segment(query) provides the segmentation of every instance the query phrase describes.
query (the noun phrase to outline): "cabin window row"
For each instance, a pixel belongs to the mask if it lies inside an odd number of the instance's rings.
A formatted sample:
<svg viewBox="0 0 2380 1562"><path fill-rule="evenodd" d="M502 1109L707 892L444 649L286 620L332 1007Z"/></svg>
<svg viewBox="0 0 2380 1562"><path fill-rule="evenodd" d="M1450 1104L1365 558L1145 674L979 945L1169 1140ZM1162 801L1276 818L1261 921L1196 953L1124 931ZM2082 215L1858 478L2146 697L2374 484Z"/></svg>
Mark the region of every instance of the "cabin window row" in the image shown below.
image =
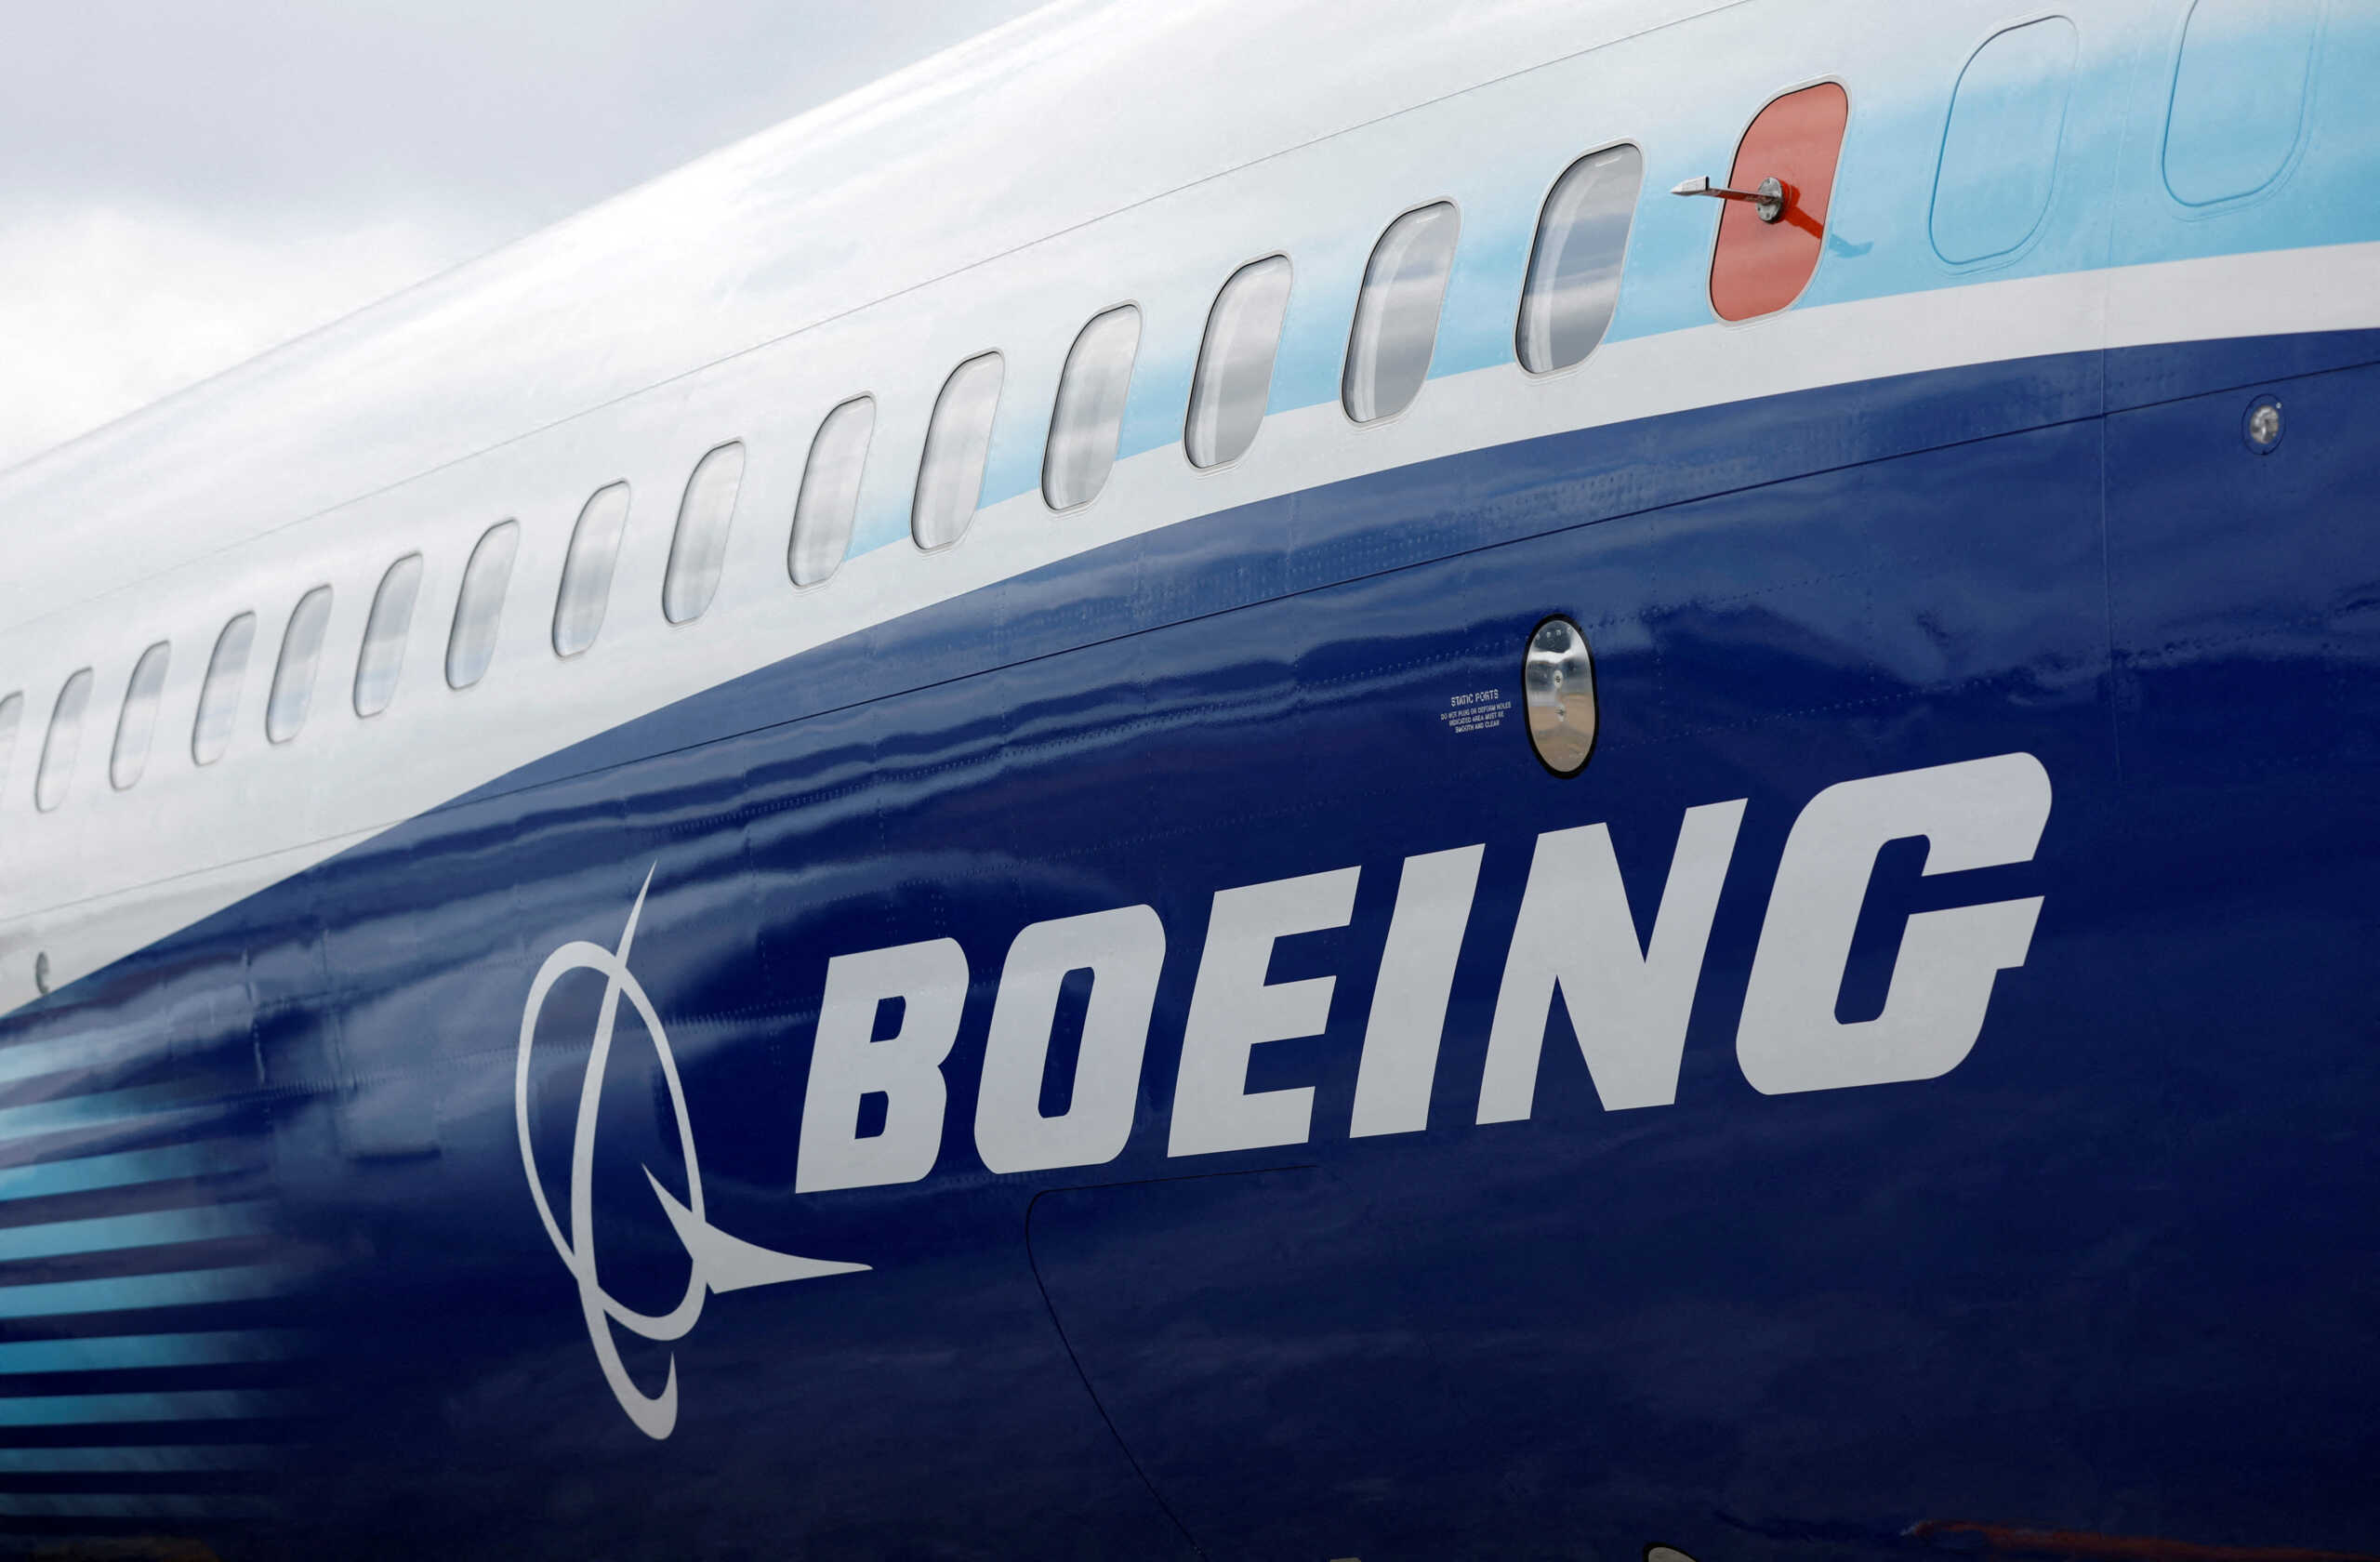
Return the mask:
<svg viewBox="0 0 2380 1562"><path fill-rule="evenodd" d="M519 537L518 523L507 521L484 533L468 563L448 642L446 677L459 690L478 682L493 657L497 622ZM370 717L387 708L393 696L424 567L418 552L400 558L383 575L372 604L355 669L351 701L358 716ZM310 715L333 601L332 587L320 584L302 594L284 629L264 708L265 735L275 745L295 739ZM217 637L202 683L190 737L192 762L203 767L221 760L232 738L255 644L258 616L245 610L231 618ZM161 641L144 650L128 680L110 750L108 776L115 790L128 790L146 774L172 646ZM36 810L53 812L67 795L80 754L83 725L94 684L94 670L86 667L69 676L53 708L34 774ZM7 774L25 705L20 692L0 699L0 776Z"/></svg>
<svg viewBox="0 0 2380 1562"><path fill-rule="evenodd" d="M1576 366L1600 344L1613 315L1643 168L1638 149L1624 143L1580 157L1556 180L1541 209L1519 302L1514 356L1534 376ZM1341 399L1349 419L1363 425L1391 419L1412 404L1428 375L1461 224L1454 205L1440 201L1400 215L1381 236L1367 263L1344 358ZM1201 470L1229 466L1252 447L1265 415L1295 273L1289 257L1276 254L1238 267L1215 296L1199 347L1182 437L1186 459ZM1074 339L1062 368L1041 465L1042 496L1055 511L1080 510L1101 494L1117 460L1144 322L1130 303L1095 314ZM918 548L938 551L961 538L978 508L1006 367L996 351L963 360L937 393L912 497L911 532ZM877 416L874 397L861 394L833 407L812 436L788 536L786 570L797 587L817 586L832 576L849 550ZM681 496L660 603L669 624L692 623L710 608L720 584L747 457L741 442L718 445L698 461ZM630 507L629 485L615 482L594 492L575 518L557 590L549 640L557 656L571 658L591 648L602 630ZM521 538L520 523L506 519L482 534L466 564L447 637L443 671L450 688L469 689L488 673ZM415 550L389 564L376 589L354 665L350 704L358 718L379 716L394 701L423 580L425 558ZM267 739L277 746L296 739L311 714L334 596L325 583L303 592L284 630L262 713ZM191 760L203 768L223 758L233 735L257 639L257 614L244 611L224 625L209 656L191 732ZM120 791L136 786L146 771L172 649L163 641L142 652L125 690L108 762L109 782ZM36 809L46 814L64 801L74 773L95 675L87 667L69 676L50 712L33 783ZM6 775L23 718L23 695L0 697L0 776Z"/></svg>

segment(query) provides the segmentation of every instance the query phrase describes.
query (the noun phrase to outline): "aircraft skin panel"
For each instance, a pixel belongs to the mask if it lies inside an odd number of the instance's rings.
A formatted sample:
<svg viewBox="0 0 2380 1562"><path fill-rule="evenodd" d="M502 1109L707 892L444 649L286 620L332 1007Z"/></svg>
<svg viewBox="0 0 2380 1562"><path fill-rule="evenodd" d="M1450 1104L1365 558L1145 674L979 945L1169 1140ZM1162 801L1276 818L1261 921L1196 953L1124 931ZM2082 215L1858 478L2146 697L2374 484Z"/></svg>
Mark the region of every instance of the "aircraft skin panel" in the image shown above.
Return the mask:
<svg viewBox="0 0 2380 1562"><path fill-rule="evenodd" d="M2371 1047L2376 566L2366 449L2380 409L2372 216L2337 193L2378 146L2336 86L2380 30L2320 6L2303 127L2256 142L2272 183L2184 210L2158 160L2189 5L2125 3L2084 11L2047 216L2002 263L1940 263L1925 218L1950 84L2012 17L1964 5L1861 30L1778 4L1670 20L1489 18L1479 48L1387 80L1411 100L935 283L528 431L498 431L379 490L77 576L0 642L28 693L0 811L0 1550L76 1537L193 1537L218 1555L1626 1557L1666 1544L1700 1562L1984 1553L2255 1559L2380 1555L2368 1453L2380 1383ZM1824 76L1853 100L1824 254L1801 302L1764 321L1714 324L1706 298L1715 203L1673 198L1775 94ZM1515 306L1539 200L1604 125L1551 116L1595 67L1646 153L1618 313L1584 364L1538 379L1513 363ZM1353 425L1337 389L1358 280L1382 227L1440 197L1464 224L1427 381L1402 415ZM1177 454L1199 327L1224 276L1278 248L1300 278L1255 445L1210 472ZM1093 504L1053 515L1037 489L1060 364L1085 319L1128 300L1144 313L1117 464ZM982 508L948 550L911 546L905 510L943 378L986 348L1005 355ZM879 400L853 555L820 586L787 581L787 530L816 420L857 391ZM361 324L6 480L25 496L108 449L170 468L183 430L255 416L265 382L377 340ZM716 600L687 625L660 612L681 488L728 439L746 457ZM1558 615L1592 651L1593 753L1567 778L1532 752L1523 653ZM553 596L579 505L612 480L635 492L599 639L556 656ZM508 518L521 541L488 677L446 688L446 634L474 544ZM356 717L350 692L376 582L416 549L421 601L388 712ZM335 600L307 728L269 742L265 686L300 593L327 580ZM216 632L244 607L259 620L233 747L193 765L189 724ZM131 659L161 637L173 650L150 774L121 792L101 779ZM49 702L81 665L98 669L77 783L54 812L32 802ZM1007 37L1126 46L1062 9ZM982 50L893 92L982 91ZM703 205L734 157L636 199ZM1774 29L1770 57L1705 46Z"/></svg>
<svg viewBox="0 0 2380 1562"><path fill-rule="evenodd" d="M1231 170L1451 98L1522 71L1725 8L1725 0L1577 0L1557 9L1511 4L1375 7L1367 31L1329 5L1205 0L1161 10L1076 3L1053 5L400 295L7 474L0 489L10 508L74 509L85 536L142 543L143 558L108 561L31 538L48 577L96 576L92 590L111 589L334 507L929 287L973 295L972 269L1045 250L1051 238L1170 199L1177 206ZM53 601L0 586L0 622L21 623ZM870 342L906 372L923 377L878 329ZM1084 147L1130 148L1130 155L1086 159Z"/></svg>
<svg viewBox="0 0 2380 1562"><path fill-rule="evenodd" d="M1216 223L1218 189L1202 184L973 270L921 301L907 294L470 456L459 445L390 485L265 533L224 532L210 515L256 518L285 490L291 469L237 440L239 481L147 527L137 549L112 549L91 528L36 528L26 548L67 547L55 570L29 556L23 576L59 582L45 601L77 601L86 571L155 563L186 542L216 549L204 561L106 592L107 611L27 622L0 646L40 706L75 667L119 690L139 648L114 626L149 622L183 650L168 670L161 745L195 707L205 646L234 612L256 611L267 656L307 576L334 585L331 642L352 642L389 559L416 548L428 563L414 655L391 711L341 735L342 788L317 787L319 740L266 744L249 709L234 743L241 785L192 767L162 767L141 793L112 794L86 768L76 807L2 843L15 861L0 918L60 910L54 887L72 883L85 901L206 875L388 826L563 745L733 675L1071 549L1329 478L1540 432L1842 379L2140 341L2373 325L2351 243L2371 242L2366 205L2342 193L2370 169L2353 98L2320 97L2318 138L2277 190L2238 207L2139 214L2113 192L2157 179L2152 135L2125 132L2124 71L2149 103L2159 62L2139 40L2140 17L2118 12L2088 30L2080 72L2104 55L2107 93L2077 93L2057 189L2037 240L2006 266L1946 270L1918 235L1861 213L1862 189L1923 208L1937 145L1855 109L1835 238L1802 306L1760 323L1710 324L1703 291L1710 218L1661 192L1670 176L1722 164L1734 124L1665 89L1726 17L1646 33L1252 165L1231 181L1228 224ZM536 611L509 613L493 680L458 700L439 684L436 631L472 540L497 518L526 517L522 578L552 581L578 504L601 483L626 477L637 496L615 594L624 602L658 596L677 492L694 458L728 436L752 450L740 525L713 614L680 633L628 607L588 657L555 664ZM907 503L933 387L949 365L990 343L1012 364L986 480L987 514L952 555L851 571L786 609L782 534L815 418L859 389L883 407L855 551L906 545ZM1633 135L1653 148L1610 344L1579 370L1534 382L1511 364L1512 308L1542 184L1582 147ZM1419 188L1456 196L1466 213L1467 259L1457 267L1434 370L1462 380L1379 429L1351 429L1331 404L1363 245ZM1302 268L1273 399L1284 432L1228 469L1198 474L1173 455L1198 329L1218 278L1265 247L1283 247ZM1123 446L1154 457L1125 468L1108 499L1054 532L1033 488L1060 356L1087 311L1077 276L1113 276L1150 314ZM112 900L106 917L66 912L22 924L0 960L0 993L31 994L29 950L46 947L61 973L89 971L178 922L123 920ZM1899 73L1913 35L1882 29L1794 42L1844 74L1866 48L1887 69L1855 98L1938 104L1973 39L1954 30L1919 35L1943 60L1930 97ZM19 513L119 514L112 488L84 483L70 493L15 492ZM288 427L330 459L353 448L319 433L319 399L252 417L249 430ZM2348 70L2380 37L2342 18L2325 37L2324 72ZM125 474L195 473L201 466L151 448ZM543 364L551 344L533 337L471 355ZM2329 242L2272 256L2225 253L2278 236ZM1823 298L1848 294L1865 316L1818 319ZM2178 233L2202 259L2127 261L2175 251ZM137 503L163 504L170 490L143 477ZM904 396L887 368L921 383Z"/></svg>
<svg viewBox="0 0 2380 1562"><path fill-rule="evenodd" d="M901 179L827 178L802 159L850 159L849 144L802 119L243 369L6 476L0 497L12 510L87 517L72 536L23 538L24 571L80 602L325 513L642 396L670 399L778 343L799 361L799 421L898 372L930 390L959 358L1015 329L1021 299L1064 287L1063 343L1088 314L1071 279L1095 273L1127 295L1178 300L1182 364L1215 285L1233 264L1276 248L1335 266L1346 290L1380 225L1420 199L1456 197L1474 240L1450 303L1441 373L1509 361L1514 280L1545 187L1580 151L1632 138L1654 150L1630 264L1638 279L1613 326L1616 338L1704 324L1710 214L1659 198L1674 179L1724 167L1745 116L1784 82L1838 75L1857 86L1836 237L1805 302L1831 303L1968 282L2369 240L2370 104L2345 87L2380 58L2380 24L2346 10L2327 20L2307 144L2282 182L2245 203L2178 209L2162 192L2152 119L2171 76L2172 0L2095 7L2083 37L2053 205L2035 239L2008 259L1968 269L1943 264L1924 240L1946 98L1969 53L2007 19L1964 0L1915 27L1886 0L1801 28L1783 11L1726 7L1698 17L1677 7L1430 9L1395 43L1353 39L1329 7L1174 8L1119 32L1072 20L1096 50L1130 52L1139 27L1248 37L1249 58L1269 58L1250 29L1303 30L1276 58L1346 64L1342 104L1304 69L1296 92L1232 89L1189 106L1131 93L1084 97L1083 60L1061 47L1034 58L1023 22L1007 40L1050 74L983 100L1064 129L998 142L999 173L933 161L989 154L945 129L944 94L973 86L961 61L908 109L933 152L901 161L896 139L874 145ZM1177 146L1200 152L1173 182L1116 193L1090 210L1048 210L1135 160L1082 161L1082 145ZM1285 356L1309 372L1281 407L1333 399L1344 306L1316 313ZM929 295L937 317L972 327L947 352L915 353L903 335ZM980 191L1027 225L987 241L958 191ZM0 622L23 626L58 605L57 590L0 598ZM857 136L869 118L853 101L817 113ZM1274 109L1302 116L1321 103L1320 117L1257 136ZM865 320L856 362L830 343ZM1504 49L1505 70L1487 73L1474 49ZM1103 137L1091 113L1123 118ZM1403 64L1371 70L1378 47ZM918 257L952 268L916 274Z"/></svg>
<svg viewBox="0 0 2380 1562"><path fill-rule="evenodd" d="M1208 1554L1304 1555L1331 1534L1376 1551L1658 1532L1726 1555L1792 1555L1798 1524L1880 1554L1920 1519L2037 1510L2051 1469L2060 1520L2149 1482L2166 1533L2272 1535L2350 1549L2363 1513L2353 1444L2369 1343L2326 1299L2349 1285L2372 1189L2350 1128L2371 1070L2341 1014L2370 999L2358 890L2371 847L2358 804L2321 777L2371 758L2362 684L2329 682L2321 734L2272 714L2261 687L2370 640L2329 582L2359 547L2326 520L2357 482L2349 440L2380 390L2367 368L2289 380L2294 470L2245 452L2230 394L1850 464L1302 587L1288 546L1275 590L1210 593L1147 629L764 725L748 713L809 681L803 659L711 695L720 736L427 814L29 1013L31 1030L169 1012L231 950L289 992L188 1055L221 1060L212 1093L270 1143L285 1290L272 1302L160 1294L146 1255L126 1302L337 1323L308 1359L309 1415L251 1420L290 1439L282 1469L343 1469L342 1499L296 1502L294 1523L416 1536L399 1491L457 1459L489 1482L477 1506L441 1488L439 1530L512 1550L601 1551L598 1532L519 1514L511 1494L609 1466L623 1482L699 1468L737 1493L669 1515L691 1546L768 1533L827 1554L945 1532L991 1546L1052 1523L1083 1550L1173 1544L1101 1423ZM649 871L628 969L663 1020L702 1154L712 1225L761 1247L870 1265L868 1273L714 1298L675 1357L681 1420L658 1448L626 1423L590 1366L570 1274L524 1212L479 1190L519 1186L508 1054L524 973L572 938L611 950ZM1837 783L2018 752L2038 760L2056 799L2031 860L1930 880L1898 846L1879 855L1842 1002L1884 1007L1905 916L2039 895L2043 920L1965 1061L1927 1082L1763 1097L1737 1065L1743 988L1790 827ZM1476 1125L1483 1043L1539 834L1606 824L1639 930L1655 917L1686 809L1745 800L1668 1105L1607 1113L1556 999L1527 1119ZM1025 924L1136 903L1155 908L1166 945L1127 1148L1110 1162L1019 1176L972 1172L972 1092L1007 946ZM805 1042L833 955L943 937L964 950L967 992L927 1179L792 1198ZM1346 924L1283 942L1270 980L1336 982L1323 1034L1253 1049L1248 1091L1312 1090L1306 1135L1269 1149L1169 1157L1170 1086L1216 890L1357 867ZM1401 860L1477 841L1484 848L1425 1132L1350 1141L1345 1118ZM1512 721L1458 731L1449 700L1510 682L1527 623L1563 609L1588 628L1606 725L1585 780L1555 782L1521 753ZM1525 445L1450 461L1433 483L1349 483L1289 500L1326 556L1376 525L1383 498L1563 502L1581 462ZM583 975L537 1015L529 1119L549 1183L562 1186L601 979ZM650 1311L684 1284L661 1209L601 1185L607 1293ZM643 1054L601 1092L601 1176L683 1173ZM2243 940L2202 916L2211 856L2254 849L2277 933ZM2175 474L2131 517L2098 507L2101 441ZM1264 557L1281 505L1202 522L1205 562ZM2232 571L2231 637L2174 643L2211 566ZM978 637L943 612L888 630L879 668ZM1019 621L1129 563L1092 559L1014 587ZM2291 1476L2287 1516L2215 1477L2251 1448ZM2236 1373L2296 1407L2287 1426L2224 1413ZM932 1489L879 1490L887 1445L934 1462ZM2264 1176L2286 1176L2290 1219L2242 1229ZM2167 561L2112 601L2102 549ZM2264 521L2252 551L2209 519L2245 502ZM1922 419L1954 389L1912 381L1894 405ZM1175 1178L1255 1170L1266 1176L1208 1194Z"/></svg>
<svg viewBox="0 0 2380 1562"><path fill-rule="evenodd" d="M2089 416L2101 397L2160 400L2201 382L2157 366L2202 349L2203 338L2161 338L2170 352L2119 355L2138 382L2078 374L2051 387L2027 383L2033 365L2100 329L2102 294L2184 293L2187 273L2204 268L2213 300L2183 316L2199 331L2239 337L2220 382L2370 360L2378 326L2359 279L2371 256L2360 246L2267 257L2253 278L2229 262L2173 263L2125 273L1976 285L1947 321L1931 294L1775 317L1773 347L1746 361L1725 326L1598 350L1608 380L1570 379L1553 390L1511 368L1477 370L1427 394L1397 423L1395 448L1347 426L1335 402L1268 418L1264 463L1197 474L1170 448L1120 459L1099 503L1054 527L1037 491L985 505L957 549L920 562L906 541L852 557L826 586L800 590L787 611L783 527L805 443L747 480L744 506L778 523L739 528L710 615L678 633L647 609L658 598L676 489L715 421L664 442L638 463L660 496L643 528L631 527L614 584L613 635L580 658L552 657L547 605L526 592L504 623L496 676L459 700L439 682L444 626L430 607L417 614L409 682L386 718L350 721L342 676L325 673L320 699L341 732L342 787L321 788L315 746L265 742L259 718L271 652L299 588L281 586L262 560L220 566L243 593L180 608L165 708L187 719L224 610L250 602L282 613L265 617L230 771L161 763L139 792L112 793L87 774L75 806L0 843L20 870L5 894L23 908L0 923L0 1000L33 997L32 953L46 949L61 979L89 971L352 841L748 668L870 630L870 626L1070 555L1097 536L1121 537L1232 505L1531 432L1620 424L1823 383L1852 384L1962 364L1988 367L2021 348L2005 390L1944 411L1971 422L1915 437L1975 437L2036 416ZM444 549L426 571L423 602L449 603L481 514L544 513L516 568L524 581L556 579L580 492L559 506L540 452L509 469L488 503L454 519L469 473L393 535L361 523L309 569L336 573L331 642L358 641L375 584L388 562L408 549ZM137 647L96 619L55 665L100 657L118 691ZM41 712L37 708L10 774L28 796ZM466 747L431 741L448 721L469 724L477 739ZM159 749L182 759L188 736L161 722ZM195 835L179 823L194 810L209 827ZM873 463L898 470L880 439ZM69 885L74 900L43 906Z"/></svg>

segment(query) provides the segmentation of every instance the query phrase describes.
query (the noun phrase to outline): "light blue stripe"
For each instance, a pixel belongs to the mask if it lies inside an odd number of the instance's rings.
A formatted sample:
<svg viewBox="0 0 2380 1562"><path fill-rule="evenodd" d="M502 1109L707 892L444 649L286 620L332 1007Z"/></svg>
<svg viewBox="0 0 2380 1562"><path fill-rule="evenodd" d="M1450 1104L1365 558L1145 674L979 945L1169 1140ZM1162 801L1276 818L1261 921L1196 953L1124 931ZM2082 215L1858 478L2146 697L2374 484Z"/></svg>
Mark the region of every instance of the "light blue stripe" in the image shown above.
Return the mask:
<svg viewBox="0 0 2380 1562"><path fill-rule="evenodd" d="M199 1305L269 1296L275 1292L285 1277L283 1270L265 1264L84 1280L0 1287L0 1319L160 1307Z"/></svg>
<svg viewBox="0 0 2380 1562"><path fill-rule="evenodd" d="M232 1143L218 1141L116 1153L0 1169L0 1202L220 1173L253 1164L256 1157L245 1154Z"/></svg>
<svg viewBox="0 0 2380 1562"><path fill-rule="evenodd" d="M195 1207L0 1228L0 1262L71 1254L100 1252L186 1242L262 1235L268 1231L268 1206L258 1202L193 1206Z"/></svg>
<svg viewBox="0 0 2380 1562"><path fill-rule="evenodd" d="M66 1129L137 1119L204 1104L193 1102L186 1086L159 1085L57 1098L0 1109L0 1141Z"/></svg>
<svg viewBox="0 0 2380 1562"><path fill-rule="evenodd" d="M293 1394L243 1390L204 1390L198 1391L52 1396L0 1396L0 1426L17 1427L70 1424L253 1419L261 1416L290 1413L297 1408Z"/></svg>
<svg viewBox="0 0 2380 1562"><path fill-rule="evenodd" d="M17 1046L0 1051L0 1083L12 1082L73 1067L89 1067L95 1061L91 1045L85 1038L76 1036Z"/></svg>
<svg viewBox="0 0 2380 1562"><path fill-rule="evenodd" d="M132 1025L0 1048L0 1085L71 1070L90 1071L103 1067L165 1060L169 1054L160 1048L153 1025Z"/></svg>
<svg viewBox="0 0 2380 1562"><path fill-rule="evenodd" d="M27 1518L184 1519L216 1519L262 1516L271 1510L261 1498L230 1495L146 1494L138 1495L0 1493L0 1516Z"/></svg>
<svg viewBox="0 0 2380 1562"><path fill-rule="evenodd" d="M0 1344L0 1375L217 1365L282 1359L295 1353L299 1336L293 1330L224 1330L219 1331L115 1336Z"/></svg>
<svg viewBox="0 0 2380 1562"><path fill-rule="evenodd" d="M0 1449L0 1474L127 1473L169 1473L252 1469L267 1465L274 1450L258 1444L183 1447L120 1447Z"/></svg>

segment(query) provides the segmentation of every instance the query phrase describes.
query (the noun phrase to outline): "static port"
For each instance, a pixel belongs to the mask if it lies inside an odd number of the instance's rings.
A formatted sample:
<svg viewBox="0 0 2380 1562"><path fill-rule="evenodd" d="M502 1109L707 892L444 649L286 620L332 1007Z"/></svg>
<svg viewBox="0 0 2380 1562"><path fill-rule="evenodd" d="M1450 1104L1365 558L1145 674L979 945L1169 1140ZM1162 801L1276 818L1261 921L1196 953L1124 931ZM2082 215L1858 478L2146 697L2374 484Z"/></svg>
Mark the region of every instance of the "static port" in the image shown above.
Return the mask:
<svg viewBox="0 0 2380 1562"><path fill-rule="evenodd" d="M2277 448L2282 438L2283 429L2281 402L2277 397L2263 395L2253 401L2243 417L2242 436L2250 450L2260 455L2268 455Z"/></svg>
<svg viewBox="0 0 2380 1562"><path fill-rule="evenodd" d="M1584 632L1567 616L1554 616L1541 620L1531 632L1525 654L1523 686L1529 738L1540 761L1555 775L1569 776L1582 769L1593 752L1598 722L1593 666Z"/></svg>

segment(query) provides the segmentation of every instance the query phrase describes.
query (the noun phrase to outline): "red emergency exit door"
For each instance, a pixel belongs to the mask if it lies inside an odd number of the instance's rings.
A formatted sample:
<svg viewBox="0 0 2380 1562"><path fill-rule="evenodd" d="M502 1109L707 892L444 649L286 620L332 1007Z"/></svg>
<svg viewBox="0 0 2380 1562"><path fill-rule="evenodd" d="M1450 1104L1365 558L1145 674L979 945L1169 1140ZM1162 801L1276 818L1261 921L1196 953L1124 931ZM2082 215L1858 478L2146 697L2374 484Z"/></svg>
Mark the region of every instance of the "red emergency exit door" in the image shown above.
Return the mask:
<svg viewBox="0 0 2380 1562"><path fill-rule="evenodd" d="M1764 221L1752 202L1730 200L1723 207L1712 267L1710 291L1713 310L1725 320L1741 320L1782 310L1798 298L1815 271L1823 247L1828 208L1848 113L1848 96L1839 85L1826 83L1789 93L1770 102L1752 122L1740 140L1728 182L1736 190L1752 190L1771 177L1783 183L1787 202L1778 221Z"/></svg>

